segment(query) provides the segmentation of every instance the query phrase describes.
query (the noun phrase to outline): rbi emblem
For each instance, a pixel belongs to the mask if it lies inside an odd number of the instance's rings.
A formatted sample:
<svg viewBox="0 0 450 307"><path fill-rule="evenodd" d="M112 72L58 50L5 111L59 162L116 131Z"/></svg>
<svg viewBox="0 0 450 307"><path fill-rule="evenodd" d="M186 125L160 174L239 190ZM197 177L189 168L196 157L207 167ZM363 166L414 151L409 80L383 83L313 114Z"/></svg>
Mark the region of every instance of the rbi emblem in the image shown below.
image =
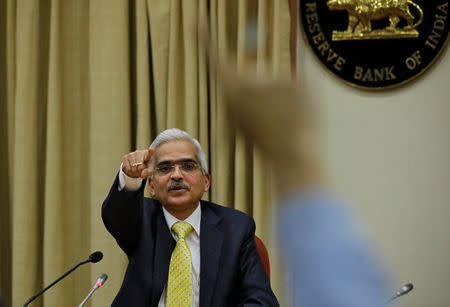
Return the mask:
<svg viewBox="0 0 450 307"><path fill-rule="evenodd" d="M337 76L352 85L370 89L380 89L392 87L402 84L421 74L438 56L446 43L449 31L448 12L449 0L300 0L300 11L304 33L315 54L324 65Z"/></svg>

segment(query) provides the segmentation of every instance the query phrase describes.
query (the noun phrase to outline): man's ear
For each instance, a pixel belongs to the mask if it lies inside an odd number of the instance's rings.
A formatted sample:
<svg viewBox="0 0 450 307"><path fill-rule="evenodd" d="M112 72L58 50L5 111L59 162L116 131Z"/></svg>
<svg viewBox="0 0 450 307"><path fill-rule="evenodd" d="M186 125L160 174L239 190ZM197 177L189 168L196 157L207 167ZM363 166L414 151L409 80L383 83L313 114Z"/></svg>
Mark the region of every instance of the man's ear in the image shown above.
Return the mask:
<svg viewBox="0 0 450 307"><path fill-rule="evenodd" d="M207 172L204 176L205 183L204 184L204 192L207 192L209 190L210 186L210 174L208 173Z"/></svg>
<svg viewBox="0 0 450 307"><path fill-rule="evenodd" d="M152 197L155 197L155 190L152 179L151 177L148 177L148 182L150 193Z"/></svg>

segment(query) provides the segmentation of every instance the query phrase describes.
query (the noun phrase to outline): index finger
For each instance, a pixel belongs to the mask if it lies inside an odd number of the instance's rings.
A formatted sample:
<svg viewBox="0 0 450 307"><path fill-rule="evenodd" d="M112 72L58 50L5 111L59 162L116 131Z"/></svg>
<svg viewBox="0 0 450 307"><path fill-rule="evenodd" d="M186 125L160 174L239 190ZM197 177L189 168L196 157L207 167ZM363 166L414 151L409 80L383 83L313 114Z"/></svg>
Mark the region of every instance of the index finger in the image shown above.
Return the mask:
<svg viewBox="0 0 450 307"><path fill-rule="evenodd" d="M150 161L150 160L154 153L154 149L150 148L149 147L144 157L143 162L145 163L149 161Z"/></svg>
<svg viewBox="0 0 450 307"><path fill-rule="evenodd" d="M147 178L152 176L153 172L153 167L151 163L146 163L147 167L141 171L140 176L143 179Z"/></svg>

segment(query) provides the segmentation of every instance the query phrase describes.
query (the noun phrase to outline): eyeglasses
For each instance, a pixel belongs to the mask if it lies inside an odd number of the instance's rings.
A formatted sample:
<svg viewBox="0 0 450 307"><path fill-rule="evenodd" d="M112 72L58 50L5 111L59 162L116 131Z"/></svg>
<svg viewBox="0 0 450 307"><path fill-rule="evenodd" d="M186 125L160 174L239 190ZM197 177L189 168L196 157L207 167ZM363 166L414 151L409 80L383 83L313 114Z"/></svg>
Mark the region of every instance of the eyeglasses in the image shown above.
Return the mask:
<svg viewBox="0 0 450 307"><path fill-rule="evenodd" d="M166 175L173 172L175 170L175 166L178 165L180 170L184 173L192 173L196 171L199 167L199 166L196 161L186 160L188 161L184 160L183 161L179 161L164 163L160 165L155 168L156 173L162 175Z"/></svg>

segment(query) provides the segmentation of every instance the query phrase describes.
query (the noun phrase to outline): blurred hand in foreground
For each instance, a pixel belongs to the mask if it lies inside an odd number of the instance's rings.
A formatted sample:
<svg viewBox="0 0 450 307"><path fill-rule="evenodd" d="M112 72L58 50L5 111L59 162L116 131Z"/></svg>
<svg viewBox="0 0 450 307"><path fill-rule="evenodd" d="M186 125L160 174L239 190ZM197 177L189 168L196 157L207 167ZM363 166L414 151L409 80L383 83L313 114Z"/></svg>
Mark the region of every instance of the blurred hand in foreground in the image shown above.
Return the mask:
<svg viewBox="0 0 450 307"><path fill-rule="evenodd" d="M318 140L319 136L316 125L316 120L310 94L306 88L300 88L298 84L288 78L275 77L273 73L256 71L256 63L246 63L246 66L237 68L235 59L220 56L211 44L206 44L212 71L216 71L230 117L244 135L254 141L268 159L272 161L275 171L277 187L281 195L317 184L321 182L321 173L319 165Z"/></svg>

